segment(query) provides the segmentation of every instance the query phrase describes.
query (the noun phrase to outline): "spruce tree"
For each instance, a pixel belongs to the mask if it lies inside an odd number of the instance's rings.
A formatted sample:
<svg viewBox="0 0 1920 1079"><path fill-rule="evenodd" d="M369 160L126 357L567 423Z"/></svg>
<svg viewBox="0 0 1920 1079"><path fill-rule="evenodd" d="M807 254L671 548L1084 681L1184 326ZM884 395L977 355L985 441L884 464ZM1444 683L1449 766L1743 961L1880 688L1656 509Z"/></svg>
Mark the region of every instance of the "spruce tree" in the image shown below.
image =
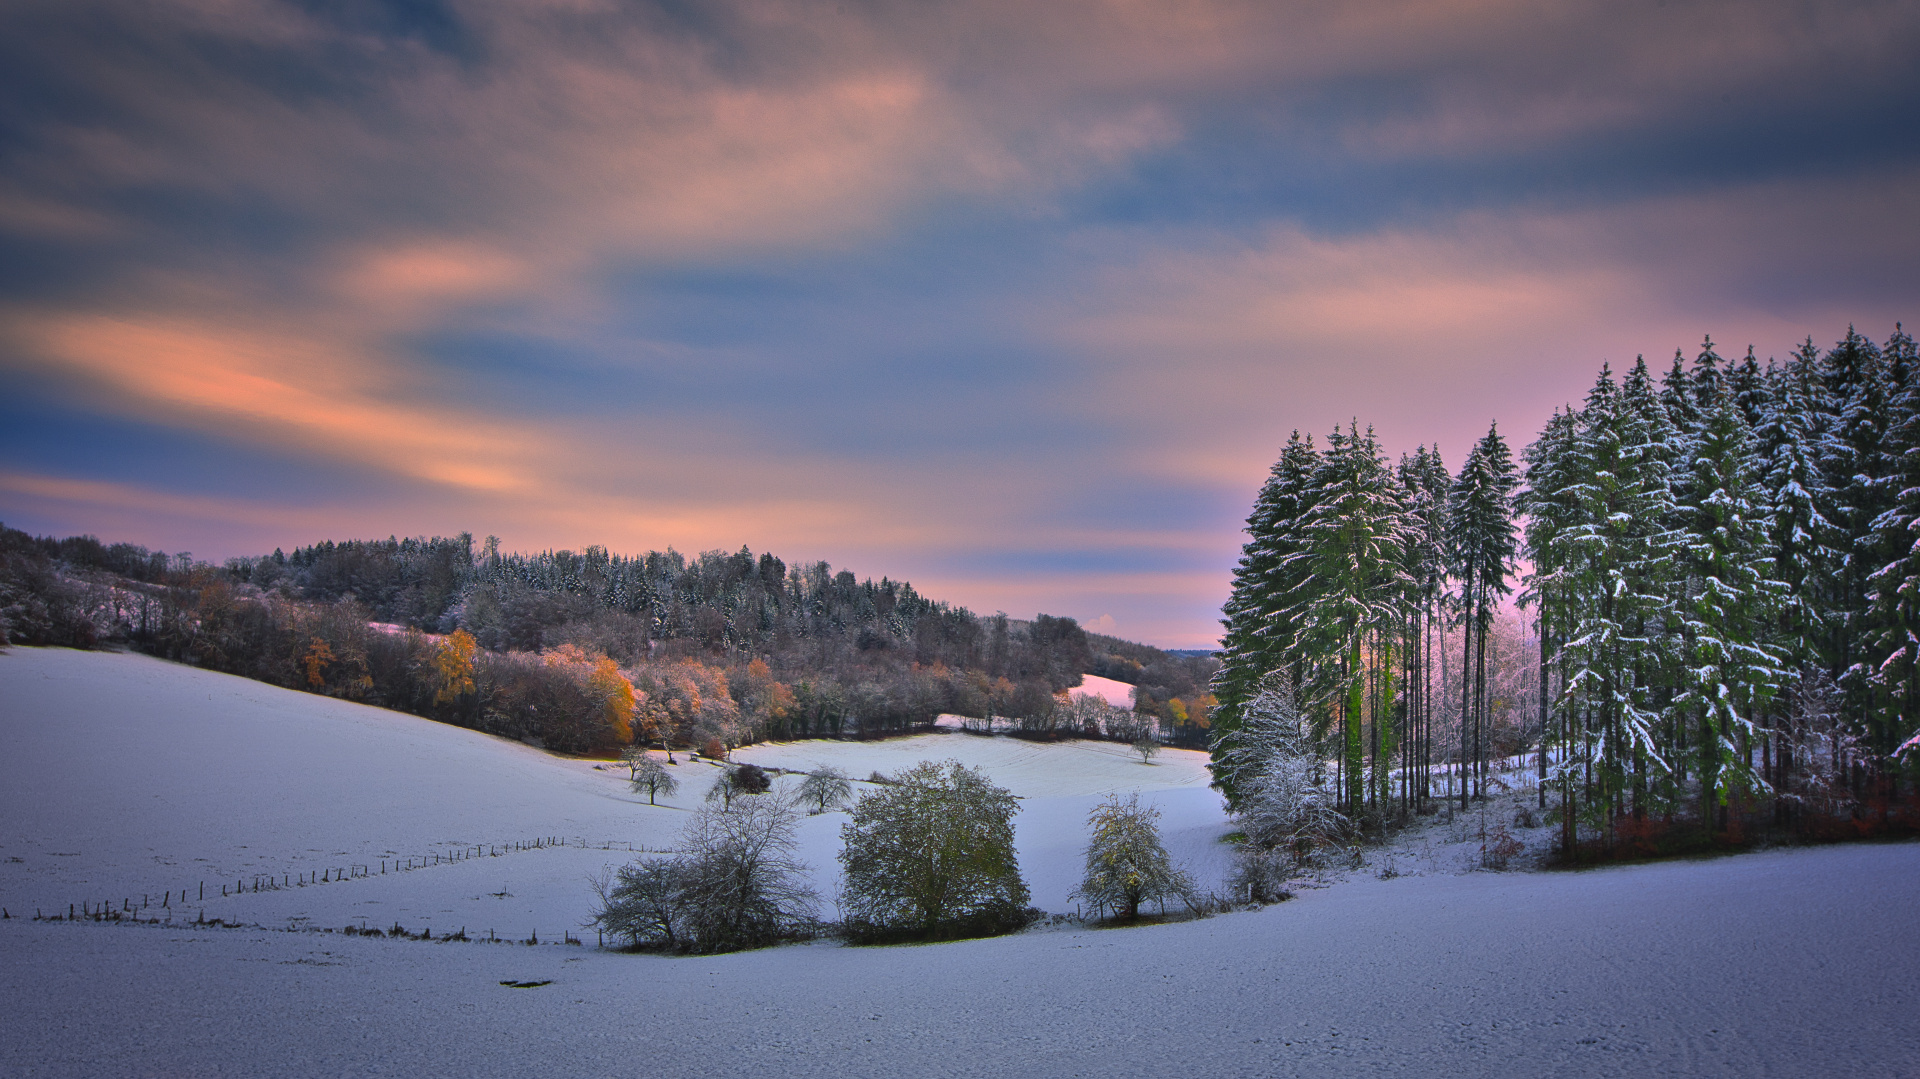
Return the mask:
<svg viewBox="0 0 1920 1079"><path fill-rule="evenodd" d="M1674 507L1669 489L1660 401L1643 392L1625 395L1604 367L1582 410L1566 456L1569 511L1562 538L1572 556L1565 579L1570 609L1566 630L1567 692L1580 720L1569 755L1558 766L1564 785L1565 838L1570 846L1574 835L1573 783L1578 780L1589 806L1607 828L1622 807L1629 781L1644 787L1648 770L1665 771L1660 734L1663 719L1647 678L1672 645L1662 617L1671 599Z"/></svg>
<svg viewBox="0 0 1920 1079"><path fill-rule="evenodd" d="M1510 451L1494 425L1469 454L1449 493L1447 538L1460 591L1459 599L1463 629L1461 762L1462 766L1461 801L1464 808L1468 797L1467 767L1473 765L1475 785L1484 791L1487 743L1486 643L1498 598L1512 591L1507 583L1517 551L1513 513L1513 492L1519 482Z"/></svg>
<svg viewBox="0 0 1920 1079"><path fill-rule="evenodd" d="M1222 665L1213 682L1213 692L1219 702L1212 719L1214 734L1212 750L1218 785L1231 801L1235 796L1231 773L1220 770L1217 763L1233 750L1244 707L1270 675L1280 671L1290 684L1298 684L1297 631L1290 613L1307 564L1295 557L1305 549L1300 527L1311 505L1311 483L1320 458L1311 439L1294 432L1270 472L1246 524L1248 538L1235 573L1231 595L1223 610Z"/></svg>
<svg viewBox="0 0 1920 1079"><path fill-rule="evenodd" d="M1548 767L1556 712L1552 704L1552 670L1572 612L1570 576L1576 561L1569 530L1578 517L1578 503L1573 491L1576 476L1570 469L1579 419L1572 407L1555 412L1537 440L1525 449L1525 487L1519 495L1516 508L1526 519L1524 552L1532 570L1525 578L1520 604L1534 609L1540 642L1537 713L1540 733L1537 761L1540 807L1546 806Z"/></svg>
<svg viewBox="0 0 1920 1079"><path fill-rule="evenodd" d="M1874 683L1879 697L1870 728L1870 743L1875 752L1888 758L1920 728L1920 379L1913 378L1917 362L1914 339L1899 324L1882 351L1891 381L1898 387L1892 401L1885 447L1892 504L1872 522L1872 544L1885 561L1868 579L1876 638L1870 642Z"/></svg>
<svg viewBox="0 0 1920 1079"><path fill-rule="evenodd" d="M1345 433L1336 428L1312 478L1313 504L1301 528L1307 546L1288 561L1307 570L1295 605L1287 612L1301 629L1300 651L1306 664L1307 697L1318 706L1324 732L1337 723L1344 806L1351 814L1367 800L1365 721L1371 716L1378 750L1381 723L1389 719L1393 695L1391 641L1413 584L1406 570L1405 548L1409 531L1402 494L1382 459L1371 430L1361 435L1355 422ZM1377 783L1381 754L1375 752ZM1373 678L1383 670L1389 677Z"/></svg>
<svg viewBox="0 0 1920 1079"><path fill-rule="evenodd" d="M1766 500L1759 484L1751 434L1733 401L1724 398L1704 414L1681 507L1684 529L1682 622L1685 628L1686 672L1672 706L1691 720L1693 769L1698 778L1703 823L1711 825L1732 794L1762 792L1768 786L1751 765L1760 714L1787 678L1781 650L1768 640L1776 614L1788 593L1787 585L1775 579L1766 526Z"/></svg>

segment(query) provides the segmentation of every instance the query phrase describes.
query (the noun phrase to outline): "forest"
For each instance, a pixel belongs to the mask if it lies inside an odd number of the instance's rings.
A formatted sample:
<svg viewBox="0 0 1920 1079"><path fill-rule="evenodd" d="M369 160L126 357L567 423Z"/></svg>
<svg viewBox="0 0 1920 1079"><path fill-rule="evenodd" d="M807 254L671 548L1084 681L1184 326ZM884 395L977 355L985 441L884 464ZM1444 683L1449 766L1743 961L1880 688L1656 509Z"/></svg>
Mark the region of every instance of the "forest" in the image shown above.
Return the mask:
<svg viewBox="0 0 1920 1079"><path fill-rule="evenodd" d="M1204 746L1212 701L1207 684L1218 662L1207 656L1184 656L1084 631L1072 618L983 616L924 597L906 582L861 580L824 562L790 566L769 553L711 551L690 559L672 550L625 558L591 546L582 552L505 553L491 536L477 548L470 536L327 542L216 565L92 537L40 538L0 526L0 636L17 643L86 646L115 643L272 683L371 703L572 752L607 752L636 740L724 749L768 738L867 737L922 729L942 714L1005 719L1017 735L1137 738L1143 727L1174 743ZM1134 685L1134 710L1114 709L1070 691L1092 672Z"/></svg>
<svg viewBox="0 0 1920 1079"><path fill-rule="evenodd" d="M1427 446L1389 463L1372 431L1352 422L1319 441L1293 433L1256 498L1228 604L1213 726L1217 778L1244 816L1249 755L1294 754L1312 767L1312 791L1289 786L1289 814L1324 802L1363 831L1379 832L1446 799L1483 800L1520 767L1533 771L1540 809L1557 815L1562 856L1586 860L1747 843L1767 835L1832 838L1920 831L1920 708L1915 685L1920 617L1920 376L1913 339L1900 326L1881 346L1851 329L1829 350L1808 341L1782 362L1721 358L1711 339L1657 378L1642 358L1620 375L1604 365L1581 403L1557 410L1517 459L1495 424L1454 472ZM1275 740L1272 715L1300 728Z"/></svg>

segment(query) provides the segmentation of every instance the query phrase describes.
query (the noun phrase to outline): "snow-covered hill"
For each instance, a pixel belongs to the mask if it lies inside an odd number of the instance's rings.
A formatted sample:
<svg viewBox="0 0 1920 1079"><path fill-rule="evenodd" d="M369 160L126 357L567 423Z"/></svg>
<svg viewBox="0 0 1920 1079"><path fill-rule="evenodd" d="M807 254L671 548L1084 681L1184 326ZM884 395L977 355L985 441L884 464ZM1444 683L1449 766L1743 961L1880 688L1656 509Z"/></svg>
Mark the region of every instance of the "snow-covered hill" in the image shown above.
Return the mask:
<svg viewBox="0 0 1920 1079"><path fill-rule="evenodd" d="M1364 874L1273 907L1169 926L1126 929L1044 928L1005 938L924 947L848 948L826 942L718 957L636 956L584 947L378 939L323 932L27 921L18 916L43 895L117 899L195 883L371 863L374 877L207 900L206 914L272 926L404 925L555 940L585 914L586 874L626 852L564 844L491 856L498 846L546 834L591 843L669 841L685 809L644 806L617 775L469 732L136 657L22 649L0 655L0 890L13 918L0 922L0 1076L240 1075L1093 1076L1915 1076L1920 1067L1920 843L1848 846L1565 873L1436 873L1383 880ZM1148 767L1104 746L1049 747L951 733L908 742L758 746L747 755L768 764L833 763L857 775L932 755L979 763L1022 794L1021 857L1040 899L1077 855L1082 806L1132 779L1165 807L1178 850L1214 849L1198 762L1170 752ZM840 814L808 820L809 856L829 866ZM390 861L464 851L476 857L396 873Z"/></svg>

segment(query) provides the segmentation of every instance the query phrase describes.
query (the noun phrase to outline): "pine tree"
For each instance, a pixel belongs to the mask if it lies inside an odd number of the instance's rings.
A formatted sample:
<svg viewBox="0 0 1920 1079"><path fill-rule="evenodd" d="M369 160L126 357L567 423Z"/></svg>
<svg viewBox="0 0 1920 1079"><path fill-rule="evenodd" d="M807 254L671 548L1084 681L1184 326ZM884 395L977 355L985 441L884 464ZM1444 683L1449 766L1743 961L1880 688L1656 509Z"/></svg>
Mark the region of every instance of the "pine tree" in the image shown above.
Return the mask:
<svg viewBox="0 0 1920 1079"><path fill-rule="evenodd" d="M1872 679L1881 699L1870 733L1871 749L1890 758L1920 727L1920 378L1913 377L1917 363L1914 339L1899 324L1882 351L1891 378L1898 389L1892 401L1884 453L1888 459L1892 505L1872 522L1873 548L1887 561L1868 578L1876 635L1871 645L1874 662Z"/></svg>
<svg viewBox="0 0 1920 1079"><path fill-rule="evenodd" d="M1231 595L1223 610L1222 665L1211 686L1219 704L1212 715L1214 761L1232 750L1244 707L1271 673L1284 670L1288 679L1297 685L1300 674L1296 653L1298 632L1289 614L1307 565L1297 558L1306 543L1299 530L1311 506L1311 481L1320 459L1311 439L1294 432L1271 470L1246 524L1248 539L1235 572ZM1215 782L1231 800L1234 796L1230 775Z"/></svg>
<svg viewBox="0 0 1920 1079"><path fill-rule="evenodd" d="M1577 475L1571 471L1579 419L1572 407L1555 412L1537 440L1525 449L1525 487L1517 499L1517 508L1526 520L1524 551L1531 568L1519 603L1534 608L1540 641L1538 694L1539 743L1537 761L1540 807L1546 807L1548 770L1555 712L1552 703L1552 671L1572 613L1570 576L1577 561L1569 530L1578 519L1579 505L1574 490Z"/></svg>
<svg viewBox="0 0 1920 1079"><path fill-rule="evenodd" d="M1375 794L1383 784L1381 728L1389 720L1393 698L1391 645L1413 583L1406 570L1405 548L1409 532L1402 494L1382 459L1371 430L1362 436L1355 422L1345 433L1336 428L1312 478L1313 504L1301 527L1306 547L1286 562L1307 569L1296 603L1286 612L1301 627L1300 648L1306 668L1307 698L1318 705L1325 726L1338 723L1344 805L1351 814L1367 800L1366 731L1374 733Z"/></svg>
<svg viewBox="0 0 1920 1079"><path fill-rule="evenodd" d="M1511 592L1507 582L1517 551L1513 513L1513 491L1519 485L1511 454L1495 426L1469 453L1448 497L1447 539L1460 589L1459 602L1464 629L1462 677L1461 790L1462 807L1468 803L1468 766L1474 769L1474 784L1484 793L1486 765L1486 642L1498 597Z"/></svg>
<svg viewBox="0 0 1920 1079"><path fill-rule="evenodd" d="M1581 412L1566 455L1568 515L1560 537L1570 556L1565 581L1570 610L1563 651L1567 659L1566 706L1576 711L1580 723L1556 772L1563 784L1564 840L1570 849L1575 835L1575 781L1607 827L1622 807L1629 780L1643 787L1649 770L1665 771L1659 736L1663 718L1650 691L1648 676L1672 645L1661 616L1671 597L1673 505L1669 489L1660 401L1641 389L1626 395L1604 367ZM1644 387L1643 364L1629 382Z"/></svg>
<svg viewBox="0 0 1920 1079"><path fill-rule="evenodd" d="M1692 720L1696 732L1692 745L1704 823L1712 825L1716 805L1723 812L1730 794L1764 792L1768 785L1753 768L1753 752L1760 729L1756 719L1788 677L1780 649L1766 640L1789 588L1774 578L1766 528L1766 501L1757 479L1751 434L1734 402L1723 398L1704 414L1680 511L1685 522L1683 621L1687 672L1672 707Z"/></svg>

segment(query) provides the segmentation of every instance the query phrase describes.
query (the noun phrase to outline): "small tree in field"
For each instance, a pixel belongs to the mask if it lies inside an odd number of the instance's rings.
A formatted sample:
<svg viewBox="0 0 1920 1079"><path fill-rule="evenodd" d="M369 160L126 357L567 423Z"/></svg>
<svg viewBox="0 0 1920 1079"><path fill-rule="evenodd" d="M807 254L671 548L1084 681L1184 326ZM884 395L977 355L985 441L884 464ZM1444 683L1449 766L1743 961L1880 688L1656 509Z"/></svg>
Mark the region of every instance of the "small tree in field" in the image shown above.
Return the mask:
<svg viewBox="0 0 1920 1079"><path fill-rule="evenodd" d="M1189 899L1194 887L1186 874L1173 867L1158 833L1159 808L1140 805L1137 792L1124 797L1115 794L1094 809L1088 822L1091 833L1086 852L1085 876L1075 894L1099 914L1111 910L1128 919L1137 918L1141 903L1150 900L1163 904L1167 898Z"/></svg>
<svg viewBox="0 0 1920 1079"><path fill-rule="evenodd" d="M727 768L709 789L706 796L707 802L720 801L729 808L737 796L763 794L771 788L771 778L764 770L753 764L742 764Z"/></svg>
<svg viewBox="0 0 1920 1079"><path fill-rule="evenodd" d="M1133 751L1141 756L1143 765L1150 763L1152 758L1158 754L1160 748L1156 740L1149 734L1142 734L1132 745Z"/></svg>
<svg viewBox="0 0 1920 1079"><path fill-rule="evenodd" d="M817 766L814 772L807 775L797 791L801 800L814 806L814 812L819 813L845 805L852 795L852 788L847 776L837 769L830 766Z"/></svg>
<svg viewBox="0 0 1920 1079"><path fill-rule="evenodd" d="M630 779L637 777L638 772L642 762L651 759L647 747L644 743L636 742L623 747L620 756L620 763L630 768Z"/></svg>
<svg viewBox="0 0 1920 1079"><path fill-rule="evenodd" d="M629 762L632 769L631 788L636 794L643 791L649 795L649 804L657 804L657 796L674 794L678 789L679 783L665 765L652 756L642 753L637 759Z"/></svg>
<svg viewBox="0 0 1920 1079"><path fill-rule="evenodd" d="M1019 806L1010 792L991 783L983 773L949 760L944 765L924 761L894 778L898 784L866 792L851 811L852 820L841 828L844 846L840 856L847 877L841 900L846 930L853 939L928 938L976 935L1004 931L1024 924L1028 895L1013 848L1013 817Z"/></svg>

